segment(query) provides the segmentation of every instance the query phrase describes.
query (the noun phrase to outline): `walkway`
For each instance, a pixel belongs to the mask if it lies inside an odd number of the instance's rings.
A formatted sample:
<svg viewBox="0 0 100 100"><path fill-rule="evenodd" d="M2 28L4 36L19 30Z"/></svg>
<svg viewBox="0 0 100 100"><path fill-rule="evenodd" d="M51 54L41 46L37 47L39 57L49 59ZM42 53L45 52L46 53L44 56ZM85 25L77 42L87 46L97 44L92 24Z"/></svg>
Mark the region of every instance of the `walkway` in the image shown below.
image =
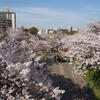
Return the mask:
<svg viewBox="0 0 100 100"><path fill-rule="evenodd" d="M65 78L69 78L76 84L81 85L79 86L83 87L85 83L84 82L81 76L77 75L76 74L72 72L72 66L67 63L59 63L57 64L52 65L54 66L49 66L49 70L50 69L52 74L55 74L64 76Z"/></svg>
<svg viewBox="0 0 100 100"><path fill-rule="evenodd" d="M60 63L56 64L52 65L54 66L49 66L49 69L52 75L52 79L54 80L54 85L57 86L58 86L62 89L66 90L66 92L63 96L62 100L96 100L90 95L94 95L93 94L89 94L87 98L86 97L86 91L83 87L85 86L85 83L83 79L82 80L82 76L77 75L72 72L72 66L67 63Z"/></svg>

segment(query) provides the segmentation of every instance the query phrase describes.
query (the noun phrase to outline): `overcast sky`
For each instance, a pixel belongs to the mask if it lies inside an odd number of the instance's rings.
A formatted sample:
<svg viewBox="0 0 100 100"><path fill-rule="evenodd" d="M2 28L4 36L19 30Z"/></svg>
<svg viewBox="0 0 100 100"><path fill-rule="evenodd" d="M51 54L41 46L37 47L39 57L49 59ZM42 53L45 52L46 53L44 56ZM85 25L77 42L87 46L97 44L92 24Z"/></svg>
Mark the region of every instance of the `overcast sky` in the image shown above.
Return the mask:
<svg viewBox="0 0 100 100"><path fill-rule="evenodd" d="M25 27L37 26L39 28L55 28L59 27L66 28L69 26L72 26L76 28L85 28L87 24L91 21L96 20L100 20L100 0L0 0L0 9L1 11L3 7L9 7L10 9L10 11L12 11L16 12L17 18L17 27L19 27L23 25Z"/></svg>

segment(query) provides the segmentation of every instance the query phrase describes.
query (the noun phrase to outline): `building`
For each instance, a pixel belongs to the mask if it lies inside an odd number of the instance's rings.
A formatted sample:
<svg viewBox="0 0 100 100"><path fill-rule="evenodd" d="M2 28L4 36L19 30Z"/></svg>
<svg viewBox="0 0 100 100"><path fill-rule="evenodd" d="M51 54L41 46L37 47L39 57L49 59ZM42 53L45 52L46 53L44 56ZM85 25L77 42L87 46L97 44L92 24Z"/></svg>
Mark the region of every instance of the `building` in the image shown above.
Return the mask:
<svg viewBox="0 0 100 100"><path fill-rule="evenodd" d="M68 29L59 28L54 30L56 31L54 32L59 33L68 33Z"/></svg>
<svg viewBox="0 0 100 100"><path fill-rule="evenodd" d="M48 34L53 34L54 33L54 29L48 29Z"/></svg>
<svg viewBox="0 0 100 100"><path fill-rule="evenodd" d="M48 29L42 29L38 31L38 34L41 35L47 35L48 33Z"/></svg>
<svg viewBox="0 0 100 100"><path fill-rule="evenodd" d="M54 32L54 30L52 29L43 29L39 30L38 34L41 35L53 34Z"/></svg>
<svg viewBox="0 0 100 100"><path fill-rule="evenodd" d="M73 27L71 26L68 27L68 32L72 32L73 31Z"/></svg>
<svg viewBox="0 0 100 100"><path fill-rule="evenodd" d="M3 11L0 12L0 29L6 29L10 27L10 28L15 29L16 27L16 13L14 12L10 12L8 8L4 8Z"/></svg>

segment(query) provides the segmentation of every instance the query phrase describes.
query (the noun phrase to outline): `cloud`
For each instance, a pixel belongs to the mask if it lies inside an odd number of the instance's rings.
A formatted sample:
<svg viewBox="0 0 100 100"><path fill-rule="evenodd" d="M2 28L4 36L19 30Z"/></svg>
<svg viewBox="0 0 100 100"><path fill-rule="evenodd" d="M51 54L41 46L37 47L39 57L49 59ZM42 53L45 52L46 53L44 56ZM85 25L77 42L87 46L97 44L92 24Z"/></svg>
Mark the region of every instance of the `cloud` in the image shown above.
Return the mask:
<svg viewBox="0 0 100 100"><path fill-rule="evenodd" d="M81 13L65 10L67 11L60 11L48 8L32 7L24 7L22 8L13 8L13 9L17 14L17 25L19 26L23 25L27 27L29 27L33 25L34 25L40 28L50 28L54 27L52 28L59 27L66 27L70 25L77 27L79 27L79 28L84 26L85 23L86 25L87 20L89 20L88 18L90 17L86 15L88 14L82 13Z"/></svg>
<svg viewBox="0 0 100 100"><path fill-rule="evenodd" d="M45 15L50 15L48 16L56 15L60 15L62 13L57 11L56 11L46 8L32 7L25 7L21 8L16 8L15 7L16 11L28 13L34 14Z"/></svg>

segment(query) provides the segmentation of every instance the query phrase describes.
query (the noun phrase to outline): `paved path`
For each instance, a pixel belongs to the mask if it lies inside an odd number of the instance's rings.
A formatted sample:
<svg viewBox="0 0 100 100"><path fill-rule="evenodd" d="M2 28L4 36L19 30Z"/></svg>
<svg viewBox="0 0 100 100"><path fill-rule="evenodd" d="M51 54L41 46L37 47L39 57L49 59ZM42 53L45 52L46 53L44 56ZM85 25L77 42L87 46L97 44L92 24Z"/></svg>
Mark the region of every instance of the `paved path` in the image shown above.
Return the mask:
<svg viewBox="0 0 100 100"><path fill-rule="evenodd" d="M55 87L56 86L58 86L62 89L66 90L66 91L61 100L95 100L91 95L93 94L89 94L89 95L86 99L86 90L82 87L85 86L85 83L83 79L82 80L82 76L77 75L72 72L72 66L67 63L59 63L57 64L52 65L54 66L49 66L49 70L50 70L53 77Z"/></svg>
<svg viewBox="0 0 100 100"><path fill-rule="evenodd" d="M53 75L54 74L62 75L66 78L67 78L71 79L75 84L81 85L79 86L83 87L85 83L84 82L82 78L82 76L76 75L76 74L72 72L72 66L66 63L60 63L56 64L52 65L54 66L49 66L50 69Z"/></svg>

